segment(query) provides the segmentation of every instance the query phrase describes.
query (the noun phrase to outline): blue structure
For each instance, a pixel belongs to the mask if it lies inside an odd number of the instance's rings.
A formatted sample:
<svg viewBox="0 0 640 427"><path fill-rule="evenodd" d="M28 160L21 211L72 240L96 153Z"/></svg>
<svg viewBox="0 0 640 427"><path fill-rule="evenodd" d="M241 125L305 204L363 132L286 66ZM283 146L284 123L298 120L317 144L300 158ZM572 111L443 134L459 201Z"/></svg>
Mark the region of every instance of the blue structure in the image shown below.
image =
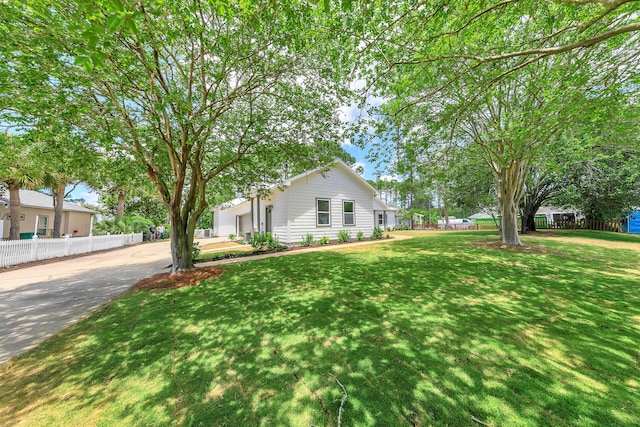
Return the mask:
<svg viewBox="0 0 640 427"><path fill-rule="evenodd" d="M622 226L623 232L633 234L640 234L640 211L634 211L627 216L623 222Z"/></svg>

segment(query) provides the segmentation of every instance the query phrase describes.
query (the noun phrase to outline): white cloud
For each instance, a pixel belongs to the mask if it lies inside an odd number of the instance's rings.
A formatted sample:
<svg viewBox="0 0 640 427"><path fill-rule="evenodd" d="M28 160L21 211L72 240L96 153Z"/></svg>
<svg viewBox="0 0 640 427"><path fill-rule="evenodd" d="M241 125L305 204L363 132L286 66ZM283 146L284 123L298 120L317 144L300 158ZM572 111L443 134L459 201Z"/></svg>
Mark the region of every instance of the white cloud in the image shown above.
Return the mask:
<svg viewBox="0 0 640 427"><path fill-rule="evenodd" d="M79 194L79 198L85 199L85 203L93 205L97 205L98 203L99 198L99 194L90 190L88 191L84 191Z"/></svg>
<svg viewBox="0 0 640 427"><path fill-rule="evenodd" d="M364 176L365 175L366 167L365 163L363 162L355 162L351 167L352 170L362 176Z"/></svg>
<svg viewBox="0 0 640 427"><path fill-rule="evenodd" d="M402 179L399 179L397 174L389 174L391 175L386 175L379 177L380 181L390 182L391 181L402 181Z"/></svg>

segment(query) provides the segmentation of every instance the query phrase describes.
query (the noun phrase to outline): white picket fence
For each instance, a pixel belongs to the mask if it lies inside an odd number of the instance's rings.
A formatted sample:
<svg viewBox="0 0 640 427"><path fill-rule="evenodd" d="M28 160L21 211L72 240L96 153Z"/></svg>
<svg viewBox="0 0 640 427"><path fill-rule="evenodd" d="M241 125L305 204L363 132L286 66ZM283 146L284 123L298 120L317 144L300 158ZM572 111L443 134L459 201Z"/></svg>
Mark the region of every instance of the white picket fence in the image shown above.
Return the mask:
<svg viewBox="0 0 640 427"><path fill-rule="evenodd" d="M143 233L133 233L131 234L108 235L102 236L74 237L75 238L68 237L57 239L43 239L35 237L27 240L0 241L0 267L41 260L90 252L114 248L143 242Z"/></svg>

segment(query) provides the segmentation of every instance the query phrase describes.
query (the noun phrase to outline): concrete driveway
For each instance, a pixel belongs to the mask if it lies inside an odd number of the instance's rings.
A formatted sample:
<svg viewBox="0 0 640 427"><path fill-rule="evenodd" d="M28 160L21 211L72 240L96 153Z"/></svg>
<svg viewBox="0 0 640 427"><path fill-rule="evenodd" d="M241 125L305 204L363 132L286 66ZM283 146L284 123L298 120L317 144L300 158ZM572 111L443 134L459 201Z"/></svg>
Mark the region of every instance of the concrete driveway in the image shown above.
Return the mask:
<svg viewBox="0 0 640 427"><path fill-rule="evenodd" d="M136 281L154 274L168 271L171 260L169 240L161 242L147 243L101 253L0 273L0 363L4 363L13 356L21 354L59 331L72 324L130 288Z"/></svg>

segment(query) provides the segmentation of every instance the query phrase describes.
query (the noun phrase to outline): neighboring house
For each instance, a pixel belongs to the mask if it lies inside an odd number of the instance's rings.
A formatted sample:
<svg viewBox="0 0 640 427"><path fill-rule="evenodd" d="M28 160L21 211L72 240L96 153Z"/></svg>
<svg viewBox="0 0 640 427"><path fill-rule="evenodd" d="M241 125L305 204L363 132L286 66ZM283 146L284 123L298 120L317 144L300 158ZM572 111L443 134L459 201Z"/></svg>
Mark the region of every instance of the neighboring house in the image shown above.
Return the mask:
<svg viewBox="0 0 640 427"><path fill-rule="evenodd" d="M308 171L287 180L279 186L271 188L267 195L255 195L249 199L237 198L214 208L214 236L227 236L231 234L241 237L258 232L270 232L279 238L282 243L291 245L301 242L306 235L311 233L316 241L324 236L335 241L340 230L349 230L352 238L356 238L359 231L363 232L365 237L370 237L375 226L385 229L396 226L396 208L389 207L376 198L376 190L342 161L337 160L325 171Z"/></svg>
<svg viewBox="0 0 640 427"><path fill-rule="evenodd" d="M37 231L40 237L50 237L53 232L54 211L53 204L53 197L36 191L20 189L20 232L24 237ZM65 201L63 205L63 214L61 224L61 234L77 237L90 235L92 217L95 212L76 204ZM4 194L0 194L0 238L8 238L10 230L9 192L7 190Z"/></svg>
<svg viewBox="0 0 640 427"><path fill-rule="evenodd" d="M547 207L543 206L538 209L535 216L545 216L550 227L559 226L565 223L570 222L574 222L578 219L582 219L582 215L578 211L571 209L567 209L552 207Z"/></svg>
<svg viewBox="0 0 640 427"><path fill-rule="evenodd" d="M578 219L583 218L579 211L553 207L543 207L545 206L539 208L535 215L536 221L542 228L559 226L568 222L574 222ZM486 223L494 221L492 216L485 212L480 212L467 217L477 223ZM500 214L496 214L496 218L500 218Z"/></svg>

